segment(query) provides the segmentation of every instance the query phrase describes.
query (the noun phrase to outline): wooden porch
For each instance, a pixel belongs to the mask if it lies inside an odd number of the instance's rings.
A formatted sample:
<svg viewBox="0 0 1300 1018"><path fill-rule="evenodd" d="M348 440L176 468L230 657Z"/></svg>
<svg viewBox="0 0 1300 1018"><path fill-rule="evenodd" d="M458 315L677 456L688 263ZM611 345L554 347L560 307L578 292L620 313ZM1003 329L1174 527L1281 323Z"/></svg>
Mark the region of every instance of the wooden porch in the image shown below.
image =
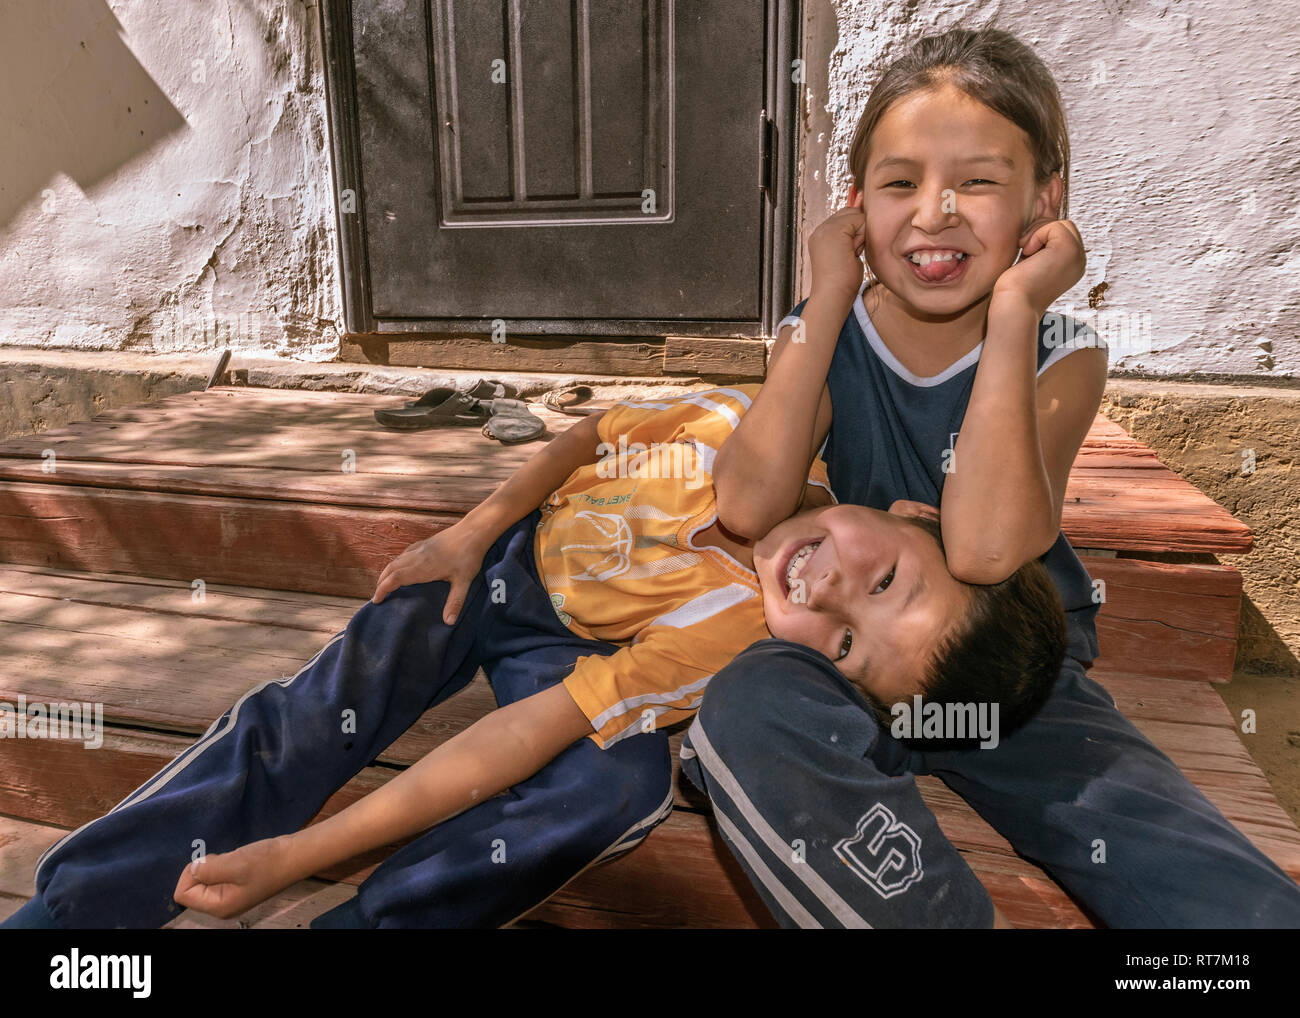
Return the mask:
<svg viewBox="0 0 1300 1018"><path fill-rule="evenodd" d="M249 687L298 670L372 594L378 574L407 545L452 522L480 500L540 446L502 447L469 428L397 434L375 425L371 412L402 398L300 390L217 387L109 412L88 422L0 443L0 653L5 661L0 701L103 703L105 743L93 754L74 741L0 739L0 919L31 897L36 859L63 834L108 811L182 750ZM1231 679L1241 598L1241 575L1213 558L1250 550L1250 531L1100 415L1071 472L1062 528L1107 592L1097 627L1103 654L1092 670L1127 716L1265 853L1300 879L1300 834L1236 735L1233 719L1210 684ZM707 804L688 781L679 780L674 813L631 854L583 873L524 920L574 927L742 927L774 925L714 830ZM1003 912L1018 927L1082 927L1093 922L1049 877L1025 860L938 779L920 778L923 796ZM496 705L481 673L467 690L430 712L327 803L322 818L353 802ZM300 927L350 894L394 846L301 883L246 917L253 927ZM176 928L238 926L189 912L169 924ZM575 419L539 410L557 434ZM1178 565L1142 558L1150 553L1199 561ZM197 578L206 586L201 602L191 595Z"/></svg>

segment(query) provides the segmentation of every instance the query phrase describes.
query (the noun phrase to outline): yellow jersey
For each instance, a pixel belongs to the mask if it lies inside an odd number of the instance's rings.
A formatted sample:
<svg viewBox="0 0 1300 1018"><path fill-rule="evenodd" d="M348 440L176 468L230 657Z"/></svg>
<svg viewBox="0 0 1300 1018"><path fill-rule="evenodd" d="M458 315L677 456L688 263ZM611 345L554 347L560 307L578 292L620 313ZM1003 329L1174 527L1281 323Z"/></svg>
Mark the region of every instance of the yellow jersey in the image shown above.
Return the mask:
<svg viewBox="0 0 1300 1018"><path fill-rule="evenodd" d="M712 472L714 456L748 408L760 385L741 384L652 400L618 402L598 422L600 460L579 468L543 503L533 545L538 571L561 623L579 636L618 645L616 654L581 656L564 684L593 725L592 739L604 749L628 736L673 724L694 715L711 676L751 643L768 637L757 574L722 549L693 543L693 537L717 521ZM830 490L824 461L814 458L807 483Z"/></svg>

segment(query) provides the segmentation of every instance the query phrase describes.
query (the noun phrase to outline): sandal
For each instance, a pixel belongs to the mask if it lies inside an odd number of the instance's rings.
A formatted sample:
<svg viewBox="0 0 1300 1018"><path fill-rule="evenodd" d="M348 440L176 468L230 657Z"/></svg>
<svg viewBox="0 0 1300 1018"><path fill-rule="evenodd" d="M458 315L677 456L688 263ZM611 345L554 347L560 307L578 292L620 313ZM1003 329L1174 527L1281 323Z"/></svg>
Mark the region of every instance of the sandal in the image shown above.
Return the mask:
<svg viewBox="0 0 1300 1018"><path fill-rule="evenodd" d="M374 411L375 419L381 424L392 429L409 430L440 426L455 426L475 424L494 414L506 412L527 413L526 404L518 397L521 391L518 386L492 379L478 379L467 389L440 387L429 390L418 399L399 408ZM490 405L480 407L479 403Z"/></svg>
<svg viewBox="0 0 1300 1018"><path fill-rule="evenodd" d="M495 379L478 379L474 384L462 391L473 397L481 399L494 399L498 398L517 399L521 393L521 387Z"/></svg>
<svg viewBox="0 0 1300 1018"><path fill-rule="evenodd" d="M589 386L577 385L565 389L547 391L542 398L542 404L548 408L570 416L587 416L601 412L606 407L578 407L592 398L593 392Z"/></svg>
<svg viewBox="0 0 1300 1018"><path fill-rule="evenodd" d="M417 400L402 407L379 409L374 411L375 420L385 427L397 430L414 430L433 427L452 426L462 426L481 423L490 412L484 407L484 403L460 390L447 387L440 387L428 391Z"/></svg>
<svg viewBox="0 0 1300 1018"><path fill-rule="evenodd" d="M506 444L521 444L535 439L546 433L545 422L526 410L523 414L509 411L492 415L481 429L483 435Z"/></svg>

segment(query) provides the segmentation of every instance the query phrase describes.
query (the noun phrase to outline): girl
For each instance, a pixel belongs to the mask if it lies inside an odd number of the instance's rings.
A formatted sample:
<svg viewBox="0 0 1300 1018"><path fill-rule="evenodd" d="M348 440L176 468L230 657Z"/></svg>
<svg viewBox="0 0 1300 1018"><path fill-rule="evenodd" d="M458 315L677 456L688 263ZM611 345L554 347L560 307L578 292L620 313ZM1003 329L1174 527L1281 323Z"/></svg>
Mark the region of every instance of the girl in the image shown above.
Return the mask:
<svg viewBox="0 0 1300 1018"><path fill-rule="evenodd" d="M1098 653L1091 580L1059 528L1069 469L1098 409L1108 370L1105 348L1087 328L1077 337L1046 309L1081 278L1086 259L1079 232L1065 217L1070 150L1058 89L1042 61L1006 32L955 30L919 41L873 88L851 145L849 205L823 223L810 238L811 293L782 324L765 384L715 464L719 521L739 538L758 536L793 510L809 461L821 449L838 499L881 508L900 498L939 506L947 566L959 581L997 585L1032 557L1044 561L1065 606L1070 649L1051 697L1038 716L992 751L913 751L885 735L844 673L889 664L855 659L849 616L840 619L845 653L837 660L776 639L758 642L713 678L682 750L683 770L711 797L727 842L784 926L990 926L992 901L922 804L911 774L937 774L1026 856L1036 861L1111 926L1292 925L1300 922L1300 889L1230 824L1116 709L1110 696L1085 673ZM893 581L856 619L885 618L918 565L904 555L894 564ZM833 591L845 578L813 557L801 574ZM864 288L860 254L873 273Z"/></svg>

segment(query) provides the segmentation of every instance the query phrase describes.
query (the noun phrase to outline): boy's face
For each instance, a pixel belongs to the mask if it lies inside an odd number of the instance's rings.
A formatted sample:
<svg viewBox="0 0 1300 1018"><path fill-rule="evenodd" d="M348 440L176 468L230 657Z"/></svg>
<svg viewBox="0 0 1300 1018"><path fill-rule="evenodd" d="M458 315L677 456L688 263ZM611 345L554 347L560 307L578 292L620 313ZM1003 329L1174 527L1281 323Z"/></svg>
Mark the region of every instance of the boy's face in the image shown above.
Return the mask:
<svg viewBox="0 0 1300 1018"><path fill-rule="evenodd" d="M1001 273L1014 264L1029 231L1057 217L1063 186L1057 174L1040 190L1035 185L1028 137L1016 125L949 84L907 95L893 104L879 120L870 142L861 193L866 224L864 258L886 289L917 317L955 315L988 296ZM942 262L942 267L957 270L951 279L927 280L907 256L918 249L944 249L965 252L965 262ZM850 189L850 204L857 203L859 191Z"/></svg>
<svg viewBox="0 0 1300 1018"><path fill-rule="evenodd" d="M886 512L854 505L835 505L803 512L779 524L753 547L754 563L762 588L767 626L773 636L805 645L822 652L847 676L886 705L908 699L917 691L926 664L941 637L968 608L969 591L948 572L944 555L935 537L907 519L923 515L938 518L932 507L899 500Z"/></svg>

